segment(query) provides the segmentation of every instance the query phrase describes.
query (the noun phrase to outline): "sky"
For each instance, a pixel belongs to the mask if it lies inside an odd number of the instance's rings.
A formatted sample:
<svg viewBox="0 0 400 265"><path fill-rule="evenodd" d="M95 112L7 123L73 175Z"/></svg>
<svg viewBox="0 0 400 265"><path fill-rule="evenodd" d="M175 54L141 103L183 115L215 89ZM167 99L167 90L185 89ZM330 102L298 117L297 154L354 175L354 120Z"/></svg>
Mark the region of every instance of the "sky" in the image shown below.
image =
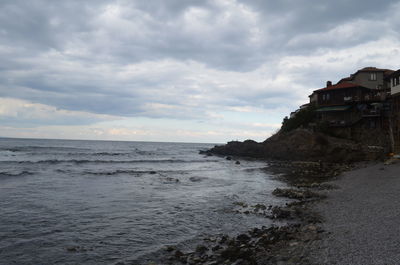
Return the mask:
<svg viewBox="0 0 400 265"><path fill-rule="evenodd" d="M388 0L377 1L367 0L191 0L78 0L61 1L47 0L0 0L0 137L149 141L195 142L222 143L227 141L253 139L261 142L278 130L284 117L308 101L312 91L325 86L327 79L335 82L364 67L371 66L396 70L400 67L400 2Z"/></svg>

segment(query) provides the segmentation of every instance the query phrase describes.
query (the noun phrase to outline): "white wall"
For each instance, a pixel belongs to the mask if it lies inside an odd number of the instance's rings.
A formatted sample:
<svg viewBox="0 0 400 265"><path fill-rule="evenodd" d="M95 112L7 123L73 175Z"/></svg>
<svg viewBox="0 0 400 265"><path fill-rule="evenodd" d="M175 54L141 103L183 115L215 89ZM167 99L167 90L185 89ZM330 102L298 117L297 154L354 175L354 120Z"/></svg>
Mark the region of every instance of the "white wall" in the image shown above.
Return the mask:
<svg viewBox="0 0 400 265"><path fill-rule="evenodd" d="M392 85L394 84L394 78L392 78L391 81L391 95L393 95L399 93L400 93L400 84L395 85L397 86Z"/></svg>

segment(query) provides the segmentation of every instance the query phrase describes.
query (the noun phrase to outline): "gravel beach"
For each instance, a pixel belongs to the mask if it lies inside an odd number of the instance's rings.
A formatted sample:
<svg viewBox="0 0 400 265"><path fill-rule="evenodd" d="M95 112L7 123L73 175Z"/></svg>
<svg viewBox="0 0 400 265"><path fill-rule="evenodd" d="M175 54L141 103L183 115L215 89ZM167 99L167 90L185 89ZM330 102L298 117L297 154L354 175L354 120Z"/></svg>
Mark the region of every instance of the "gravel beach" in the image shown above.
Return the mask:
<svg viewBox="0 0 400 265"><path fill-rule="evenodd" d="M396 264L400 264L400 164L386 165L379 163L344 173L340 178L332 183L340 187L338 189L327 191L328 198L320 203L315 205L314 210L320 213L325 220L322 226L327 234L315 247L312 260L317 264Z"/></svg>

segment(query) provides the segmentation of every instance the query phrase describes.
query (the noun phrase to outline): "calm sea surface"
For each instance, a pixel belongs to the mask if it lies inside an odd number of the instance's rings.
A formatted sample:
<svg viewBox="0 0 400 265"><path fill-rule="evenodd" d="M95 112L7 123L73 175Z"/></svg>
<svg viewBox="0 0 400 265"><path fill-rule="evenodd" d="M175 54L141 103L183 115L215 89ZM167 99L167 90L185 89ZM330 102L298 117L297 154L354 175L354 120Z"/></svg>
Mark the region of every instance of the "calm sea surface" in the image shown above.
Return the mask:
<svg viewBox="0 0 400 265"><path fill-rule="evenodd" d="M280 199L274 198L270 192L278 186L285 186L265 172L266 162L244 161L239 165L220 157L199 155L197 151L211 148L210 144L92 141L0 139L0 264L116 264L121 261L127 264L139 264L144 263L166 245L178 244L189 247L206 235L219 233L236 234L258 226L271 225L271 221L261 216L238 214L236 202L244 202L250 205L261 203L266 205L284 203Z"/></svg>

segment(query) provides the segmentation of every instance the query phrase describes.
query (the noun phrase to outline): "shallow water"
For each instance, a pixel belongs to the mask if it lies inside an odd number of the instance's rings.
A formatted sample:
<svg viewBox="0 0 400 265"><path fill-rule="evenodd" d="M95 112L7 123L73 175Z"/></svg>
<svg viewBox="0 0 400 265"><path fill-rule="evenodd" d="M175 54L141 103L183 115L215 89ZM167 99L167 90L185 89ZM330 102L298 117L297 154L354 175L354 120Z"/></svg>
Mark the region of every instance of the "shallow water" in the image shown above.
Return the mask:
<svg viewBox="0 0 400 265"><path fill-rule="evenodd" d="M220 233L237 234L253 227L272 224L269 219L254 215L237 214L235 202L245 202L249 204L282 204L282 200L272 196L271 191L282 184L265 172L266 162L242 161L240 165L222 158L199 155L197 151L211 148L210 144L157 143L141 142L83 141L49 140L0 139L0 264L114 264L118 262L137 264L166 245L195 242L205 235Z"/></svg>

